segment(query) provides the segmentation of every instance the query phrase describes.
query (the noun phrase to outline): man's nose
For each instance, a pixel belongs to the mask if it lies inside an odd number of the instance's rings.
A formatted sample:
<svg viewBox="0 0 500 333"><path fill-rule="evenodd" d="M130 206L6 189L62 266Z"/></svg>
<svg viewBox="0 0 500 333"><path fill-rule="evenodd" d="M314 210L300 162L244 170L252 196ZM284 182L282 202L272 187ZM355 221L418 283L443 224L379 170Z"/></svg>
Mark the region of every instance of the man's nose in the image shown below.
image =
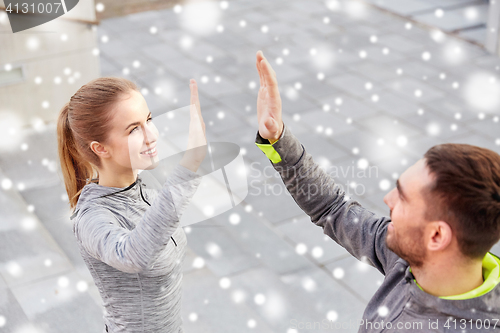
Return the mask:
<svg viewBox="0 0 500 333"><path fill-rule="evenodd" d="M386 205L391 209L392 209L391 202L391 196L394 190L394 189L392 190L388 193L385 195L383 200Z"/></svg>
<svg viewBox="0 0 500 333"><path fill-rule="evenodd" d="M384 203L388 206L389 206L388 199L388 195L390 194L386 194L383 199Z"/></svg>

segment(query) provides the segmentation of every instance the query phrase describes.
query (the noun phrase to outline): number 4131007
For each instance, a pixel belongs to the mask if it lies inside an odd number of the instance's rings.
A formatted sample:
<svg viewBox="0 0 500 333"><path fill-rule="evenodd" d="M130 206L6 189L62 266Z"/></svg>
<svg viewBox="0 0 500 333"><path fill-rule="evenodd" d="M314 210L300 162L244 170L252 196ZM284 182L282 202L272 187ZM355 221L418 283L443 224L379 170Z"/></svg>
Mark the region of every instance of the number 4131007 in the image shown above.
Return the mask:
<svg viewBox="0 0 500 333"><path fill-rule="evenodd" d="M15 3L13 6L10 2L5 11L9 13L13 13L13 12L17 14L22 13L26 14L29 13L33 14L37 13L41 14L44 13L48 14L53 13L57 13L62 3L39 3L35 6L34 2L30 4L26 3Z"/></svg>
<svg viewBox="0 0 500 333"><path fill-rule="evenodd" d="M449 329L464 329L462 330L469 329L490 329L494 330L498 327L500 319L475 319L477 320L469 319L471 320L461 319L458 321L454 318L449 318L443 326Z"/></svg>

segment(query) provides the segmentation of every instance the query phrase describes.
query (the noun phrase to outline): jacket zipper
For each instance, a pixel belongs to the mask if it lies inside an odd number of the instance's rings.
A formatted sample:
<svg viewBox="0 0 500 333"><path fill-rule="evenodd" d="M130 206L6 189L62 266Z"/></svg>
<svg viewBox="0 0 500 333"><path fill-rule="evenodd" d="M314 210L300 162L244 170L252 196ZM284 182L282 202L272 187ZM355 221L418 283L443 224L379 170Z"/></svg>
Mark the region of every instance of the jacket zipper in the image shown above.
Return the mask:
<svg viewBox="0 0 500 333"><path fill-rule="evenodd" d="M143 184L139 184L140 192L142 198L150 207L151 205L144 197L142 193L142 189L141 185ZM177 244L172 236L171 237L171 238L174 243L176 247L177 245Z"/></svg>

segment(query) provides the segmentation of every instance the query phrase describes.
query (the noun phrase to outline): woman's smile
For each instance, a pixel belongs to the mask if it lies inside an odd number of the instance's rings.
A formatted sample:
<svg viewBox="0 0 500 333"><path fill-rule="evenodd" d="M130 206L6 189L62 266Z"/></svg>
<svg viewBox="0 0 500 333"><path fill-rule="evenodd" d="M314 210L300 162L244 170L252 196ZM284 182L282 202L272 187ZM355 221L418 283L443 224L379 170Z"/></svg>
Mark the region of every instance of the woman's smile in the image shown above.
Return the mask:
<svg viewBox="0 0 500 333"><path fill-rule="evenodd" d="M144 152L142 152L139 154L155 157L153 156L157 156L157 152L156 147L154 147Z"/></svg>

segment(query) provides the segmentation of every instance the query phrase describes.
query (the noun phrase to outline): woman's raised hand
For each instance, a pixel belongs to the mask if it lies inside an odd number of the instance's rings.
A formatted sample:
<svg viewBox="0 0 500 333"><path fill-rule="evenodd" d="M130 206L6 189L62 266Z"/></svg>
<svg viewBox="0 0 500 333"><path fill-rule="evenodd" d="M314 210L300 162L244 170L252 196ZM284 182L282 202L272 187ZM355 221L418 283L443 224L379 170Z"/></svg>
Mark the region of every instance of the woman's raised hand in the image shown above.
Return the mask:
<svg viewBox="0 0 500 333"><path fill-rule="evenodd" d="M207 143L205 131L205 124L201 113L201 109L199 100L197 83L194 79L190 79L190 86L191 93L190 100L190 119L188 143L187 149L180 163L180 164L189 169L196 172L199 166L206 156L207 147Z"/></svg>
<svg viewBox="0 0 500 333"><path fill-rule="evenodd" d="M259 132L262 138L268 139L272 143L278 140L283 130L282 113L282 105L275 72L261 51L258 51L256 65L258 70L260 81L260 87L258 95L257 108L257 112L259 128Z"/></svg>

